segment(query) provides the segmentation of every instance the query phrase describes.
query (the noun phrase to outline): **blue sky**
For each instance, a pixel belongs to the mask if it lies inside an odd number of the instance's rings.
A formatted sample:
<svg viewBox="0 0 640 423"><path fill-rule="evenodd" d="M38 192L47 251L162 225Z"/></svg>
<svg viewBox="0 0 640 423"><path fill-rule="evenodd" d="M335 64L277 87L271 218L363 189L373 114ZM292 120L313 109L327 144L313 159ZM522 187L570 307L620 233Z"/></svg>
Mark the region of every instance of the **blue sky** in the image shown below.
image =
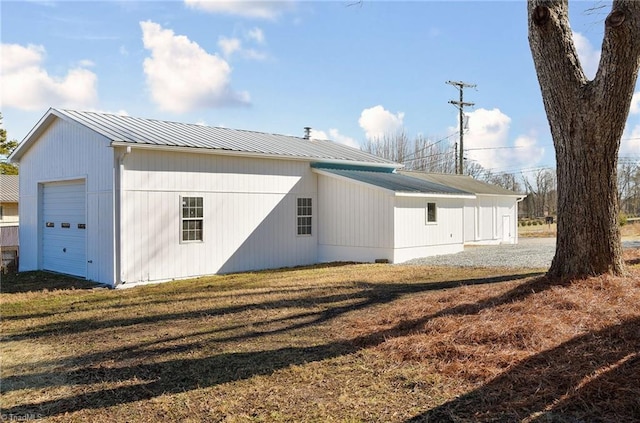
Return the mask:
<svg viewBox="0 0 640 423"><path fill-rule="evenodd" d="M364 140L403 130L412 138L421 135L436 141L457 131L457 109L447 101L458 99L458 91L444 82L451 80L477 84L477 88L465 90L465 100L476 104L467 110L470 124L464 140L468 158L495 172L517 172L554 165L553 147L527 40L526 7L525 1L425 1L399 2L367 0L354 5L352 1L299 1L255 2L186 0L182 1L33 1L1 1L2 78L1 111L9 139L22 139L49 107L122 113L135 116L302 136L304 126L313 127L313 135L358 147ZM572 31L586 74L595 75L607 9L587 10L600 2L574 1L570 3ZM640 161L640 89L638 84L621 147L621 157Z"/></svg>

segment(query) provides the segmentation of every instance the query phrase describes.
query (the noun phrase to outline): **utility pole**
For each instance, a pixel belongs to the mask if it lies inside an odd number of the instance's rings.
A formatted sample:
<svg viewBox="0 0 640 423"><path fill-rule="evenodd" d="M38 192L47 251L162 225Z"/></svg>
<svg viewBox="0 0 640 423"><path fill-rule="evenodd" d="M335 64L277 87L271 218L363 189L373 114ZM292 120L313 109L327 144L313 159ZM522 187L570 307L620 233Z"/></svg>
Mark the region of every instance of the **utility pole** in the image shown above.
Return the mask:
<svg viewBox="0 0 640 423"><path fill-rule="evenodd" d="M475 103L465 102L463 100L463 92L464 88L475 88L477 84L471 84L463 82L457 81L446 81L446 83L453 86L458 88L459 92L459 101L451 100L450 99L449 103L457 106L459 110L459 164L456 165L456 174L463 174L463 161L464 147L463 149L464 131L464 113L463 111L464 107L469 106L469 107L474 106Z"/></svg>

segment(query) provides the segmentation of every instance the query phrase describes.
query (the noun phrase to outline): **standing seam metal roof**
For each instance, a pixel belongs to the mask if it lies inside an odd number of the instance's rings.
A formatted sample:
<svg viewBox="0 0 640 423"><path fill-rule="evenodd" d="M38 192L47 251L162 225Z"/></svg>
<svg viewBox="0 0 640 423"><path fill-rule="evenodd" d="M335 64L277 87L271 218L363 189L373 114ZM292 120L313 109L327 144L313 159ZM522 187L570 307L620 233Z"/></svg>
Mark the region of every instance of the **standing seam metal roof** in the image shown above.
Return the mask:
<svg viewBox="0 0 640 423"><path fill-rule="evenodd" d="M370 171L331 169L320 168L319 171L324 172L351 179L399 193L458 195L472 196L475 194L452 187L397 173L390 173Z"/></svg>
<svg viewBox="0 0 640 423"><path fill-rule="evenodd" d="M487 195L512 196L522 197L524 195L508 189L495 185L483 182L466 175L442 174L429 173L418 171L399 171L401 174L415 178L452 187L476 194Z"/></svg>
<svg viewBox="0 0 640 423"><path fill-rule="evenodd" d="M55 114L68 118L81 124L115 142L148 145L196 148L231 151L315 160L335 160L368 163L395 168L400 167L399 164L353 148L327 140L309 140L298 137L200 125L139 118L113 114L56 109L50 109Z"/></svg>

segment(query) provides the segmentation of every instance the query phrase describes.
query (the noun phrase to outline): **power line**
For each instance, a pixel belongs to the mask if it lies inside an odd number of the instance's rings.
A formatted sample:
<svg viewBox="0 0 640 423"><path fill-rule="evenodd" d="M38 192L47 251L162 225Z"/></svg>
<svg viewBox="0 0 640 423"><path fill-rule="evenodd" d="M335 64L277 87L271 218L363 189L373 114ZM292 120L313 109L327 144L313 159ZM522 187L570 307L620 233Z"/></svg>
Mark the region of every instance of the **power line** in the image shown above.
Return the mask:
<svg viewBox="0 0 640 423"><path fill-rule="evenodd" d="M405 158L404 163L408 163L417 161L426 160L439 156L449 156L453 154L449 151L443 151L445 152L440 152L424 156L406 160Z"/></svg>
<svg viewBox="0 0 640 423"><path fill-rule="evenodd" d="M420 152L422 152L428 149L433 147L443 141L450 138L458 133L456 132L453 133L448 135L426 146L416 150L413 151L415 152L410 153L405 156L405 159L409 157L414 156ZM413 160L418 160L421 158L417 158ZM415 140L414 143L415 145Z"/></svg>
<svg viewBox="0 0 640 423"><path fill-rule="evenodd" d="M488 150L508 149L513 149L526 148L526 146L505 146L503 147L492 147L478 148L474 148L466 149L466 151Z"/></svg>

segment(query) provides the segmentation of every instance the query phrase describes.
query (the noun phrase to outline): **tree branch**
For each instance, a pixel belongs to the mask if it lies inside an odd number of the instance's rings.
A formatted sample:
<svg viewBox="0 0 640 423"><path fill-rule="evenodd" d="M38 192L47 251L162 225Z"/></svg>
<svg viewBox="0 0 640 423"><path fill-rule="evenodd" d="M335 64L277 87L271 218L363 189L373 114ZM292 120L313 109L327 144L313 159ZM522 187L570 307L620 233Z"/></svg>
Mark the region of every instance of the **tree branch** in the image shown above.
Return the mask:
<svg viewBox="0 0 640 423"><path fill-rule="evenodd" d="M547 99L563 103L576 96L576 92L586 85L588 81L581 66L573 41L568 16L568 0L528 0L529 41L536 70L546 108L549 113ZM549 56L560 59L558 60L548 60ZM567 110L569 110L571 105L567 103Z"/></svg>
<svg viewBox="0 0 640 423"><path fill-rule="evenodd" d="M613 2L611 12L605 20L605 32L602 47L601 59L595 80L597 94L600 101L609 89L615 92L628 94L615 98L612 107L612 113L621 113L628 114L631 100L640 67L640 2L636 0L617 0Z"/></svg>

